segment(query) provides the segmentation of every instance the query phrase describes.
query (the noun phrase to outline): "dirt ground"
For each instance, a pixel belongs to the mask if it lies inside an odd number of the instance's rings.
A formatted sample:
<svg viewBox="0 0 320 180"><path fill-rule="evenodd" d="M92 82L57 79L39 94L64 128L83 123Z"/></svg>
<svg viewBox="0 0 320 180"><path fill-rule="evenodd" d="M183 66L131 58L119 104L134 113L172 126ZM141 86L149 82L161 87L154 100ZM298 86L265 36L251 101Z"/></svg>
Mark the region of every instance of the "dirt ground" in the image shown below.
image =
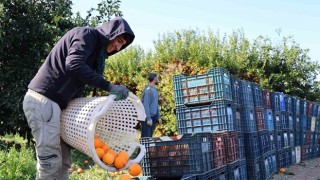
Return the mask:
<svg viewBox="0 0 320 180"><path fill-rule="evenodd" d="M282 173L280 174L276 174L271 178L269 179L276 180L320 180L320 158L315 158L317 159L314 159L297 164L292 166L288 168L286 168L286 172L289 174L292 173L295 175L287 175Z"/></svg>

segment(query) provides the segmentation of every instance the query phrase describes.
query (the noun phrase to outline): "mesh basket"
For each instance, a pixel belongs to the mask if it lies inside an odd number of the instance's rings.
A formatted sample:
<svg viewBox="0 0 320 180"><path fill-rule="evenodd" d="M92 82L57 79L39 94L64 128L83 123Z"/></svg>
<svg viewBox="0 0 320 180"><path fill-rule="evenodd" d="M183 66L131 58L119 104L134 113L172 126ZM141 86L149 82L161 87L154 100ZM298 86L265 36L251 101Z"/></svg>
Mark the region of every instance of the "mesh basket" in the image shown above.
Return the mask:
<svg viewBox="0 0 320 180"><path fill-rule="evenodd" d="M146 151L144 146L135 142L135 138L138 134L138 131L133 128L137 125L138 121L144 121L146 117L143 105L139 99L134 95L130 93L128 98L126 100L114 101L115 96L112 95L105 97L78 98L69 103L68 107L61 113L61 136L64 141L76 149L91 157L94 161L97 164L104 169L112 172L119 171L115 167L109 166L103 163L99 158L96 153L94 145L94 135L96 135L107 144L110 148L118 153L121 151L125 151L131 156L137 147L140 148L139 155L134 159L130 159L127 164L123 169L127 169L132 163L139 163L142 159Z"/></svg>

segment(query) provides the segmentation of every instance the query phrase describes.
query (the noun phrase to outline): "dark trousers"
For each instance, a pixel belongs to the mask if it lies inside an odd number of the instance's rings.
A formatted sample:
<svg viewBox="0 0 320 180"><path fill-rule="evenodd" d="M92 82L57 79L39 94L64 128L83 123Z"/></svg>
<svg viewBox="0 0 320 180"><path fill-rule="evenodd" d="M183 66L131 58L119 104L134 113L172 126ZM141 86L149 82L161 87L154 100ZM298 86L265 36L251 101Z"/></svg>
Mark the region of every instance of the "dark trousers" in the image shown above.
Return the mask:
<svg viewBox="0 0 320 180"><path fill-rule="evenodd" d="M152 126L147 125L147 119L143 122L141 122L142 131L141 136L142 137L152 137L153 135L153 134L157 120L157 117L155 116L151 116L152 122L153 122Z"/></svg>

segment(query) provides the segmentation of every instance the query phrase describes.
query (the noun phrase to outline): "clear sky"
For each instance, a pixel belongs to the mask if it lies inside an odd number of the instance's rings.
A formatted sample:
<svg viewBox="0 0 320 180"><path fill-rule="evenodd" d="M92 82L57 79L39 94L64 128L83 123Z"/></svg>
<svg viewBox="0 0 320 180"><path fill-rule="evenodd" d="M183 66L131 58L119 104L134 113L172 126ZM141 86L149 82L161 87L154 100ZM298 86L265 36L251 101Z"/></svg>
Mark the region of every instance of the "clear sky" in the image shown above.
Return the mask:
<svg viewBox="0 0 320 180"><path fill-rule="evenodd" d="M232 30L243 29L246 37L253 39L261 35L268 36L274 40L277 36L276 29L281 29L281 35L293 35L296 42L300 44L302 48L306 48L310 49L309 55L313 61L320 61L320 0L219 0L122 0L120 9L123 13L124 17L129 23L135 33L136 37L134 44L138 44L146 49L153 48L153 40L158 39L159 34L172 31L191 28L202 30L208 30L209 28L215 31L218 30L222 33L230 34ZM95 7L102 0L73 0L73 12L80 11L83 16L90 7Z"/></svg>

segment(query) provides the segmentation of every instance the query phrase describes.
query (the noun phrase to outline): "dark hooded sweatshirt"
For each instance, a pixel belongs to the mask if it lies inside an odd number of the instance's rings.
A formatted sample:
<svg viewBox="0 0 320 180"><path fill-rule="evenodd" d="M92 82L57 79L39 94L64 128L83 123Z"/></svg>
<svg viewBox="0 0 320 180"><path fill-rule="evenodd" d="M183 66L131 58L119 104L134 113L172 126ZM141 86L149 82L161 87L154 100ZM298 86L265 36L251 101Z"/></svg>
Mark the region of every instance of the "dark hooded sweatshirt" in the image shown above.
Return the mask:
<svg viewBox="0 0 320 180"><path fill-rule="evenodd" d="M131 44L134 38L134 34L127 22L123 18L117 17L110 21L95 29L87 27L78 27L73 29L68 32L59 40L50 53L36 75L29 84L28 88L37 92L45 96L55 102L63 109L67 106L69 101L73 99L77 93L79 93L86 84L100 89L107 90L110 83L95 71L97 64L97 58L101 49L104 49L111 40L122 34L127 34L130 38L125 45L122 46L121 50ZM112 51L109 55L116 53Z"/></svg>

